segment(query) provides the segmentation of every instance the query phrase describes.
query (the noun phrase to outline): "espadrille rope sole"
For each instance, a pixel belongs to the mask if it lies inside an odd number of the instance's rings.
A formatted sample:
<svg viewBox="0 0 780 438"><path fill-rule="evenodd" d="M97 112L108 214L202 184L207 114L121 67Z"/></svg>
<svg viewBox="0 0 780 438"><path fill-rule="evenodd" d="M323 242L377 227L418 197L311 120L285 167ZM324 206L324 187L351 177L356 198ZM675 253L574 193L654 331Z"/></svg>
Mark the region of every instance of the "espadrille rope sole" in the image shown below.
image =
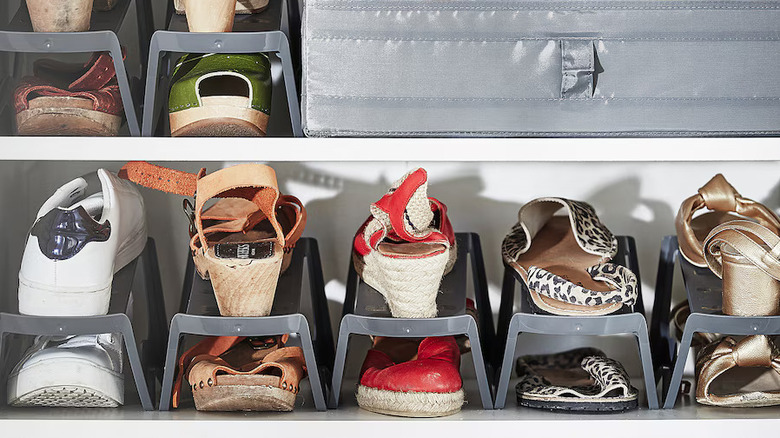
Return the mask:
<svg viewBox="0 0 780 438"><path fill-rule="evenodd" d="M382 414L407 417L437 417L451 415L460 411L465 399L465 394L463 390L447 393L415 392L400 392L377 389L359 385L357 392L357 401L360 407L366 410Z"/></svg>
<svg viewBox="0 0 780 438"><path fill-rule="evenodd" d="M205 252L199 250L194 253L194 262L202 278L211 280L218 306L222 316L266 316L270 314L281 269L283 258L283 249L275 244L274 253L271 257L264 259L227 259L217 258L212 247Z"/></svg>
<svg viewBox="0 0 780 438"><path fill-rule="evenodd" d="M366 283L382 294L388 304L393 317L404 318L428 318L437 316L436 300L442 278L446 274L447 268L452 269L451 256L457 252L454 246L441 253L430 257L409 259L403 258L392 258L381 255L378 251L374 251L363 257L353 250L353 261L356 270Z"/></svg>

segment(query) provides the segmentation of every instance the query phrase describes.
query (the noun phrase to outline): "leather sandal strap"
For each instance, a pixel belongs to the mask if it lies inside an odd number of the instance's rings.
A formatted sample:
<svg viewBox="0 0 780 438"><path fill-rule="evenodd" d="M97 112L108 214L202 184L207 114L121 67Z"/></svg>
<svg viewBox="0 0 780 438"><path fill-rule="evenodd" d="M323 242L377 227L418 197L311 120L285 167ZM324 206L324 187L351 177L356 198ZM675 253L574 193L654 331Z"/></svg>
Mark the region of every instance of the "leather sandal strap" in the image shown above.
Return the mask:
<svg viewBox="0 0 780 438"><path fill-rule="evenodd" d="M174 383L172 394L172 405L174 409L178 407L185 371L190 365L194 358L205 355L217 357L229 350L237 344L246 338L240 337L221 336L219 337L208 337L191 348L179 357L177 364L176 377Z"/></svg>
<svg viewBox="0 0 780 438"><path fill-rule="evenodd" d="M203 229L201 215L206 202L213 198L228 198L232 197L251 200L260 210L248 218L245 229L250 229L264 219L268 219L276 234L276 239L283 248L285 244L285 236L276 217L276 206L280 196L275 171L268 166L257 164L239 164L202 177L197 181L197 192L195 210L195 225L202 248L207 248L207 242Z"/></svg>
<svg viewBox="0 0 780 438"><path fill-rule="evenodd" d="M704 241L706 261L709 267L718 277L722 277L722 246L727 245L749 260L754 265L776 280L780 281L780 236L763 226L747 220L739 220L725 223L714 228Z"/></svg>
<svg viewBox="0 0 780 438"><path fill-rule="evenodd" d="M192 363L186 372L189 383L195 385L192 389L208 386L218 385L220 376L224 374L234 376L247 376L265 374L269 371L279 371L270 373L270 375L279 377L279 388L292 391L299 389L300 381L307 376L304 356L301 347L284 347L276 350L267 355L263 360L237 364L232 364L219 357L208 355L201 355L193 359Z"/></svg>
<svg viewBox="0 0 780 438"><path fill-rule="evenodd" d="M189 197L195 196L198 179L206 172L205 168L201 169L197 174L176 170L156 165L142 161L133 161L125 164L120 170L118 174L121 177L148 188Z"/></svg>
<svg viewBox="0 0 780 438"><path fill-rule="evenodd" d="M307 212L301 201L297 197L289 195L282 195L277 206L277 211L288 216L289 222L293 224L291 229L286 236L286 243L285 248L293 248L302 235L307 222Z"/></svg>
<svg viewBox="0 0 780 438"><path fill-rule="evenodd" d="M696 363L697 378L696 397L700 402L705 401L715 405L732 405L746 404L751 400L745 400L740 394L718 395L711 393L710 388L714 380L732 368L741 367L750 367L769 368L780 374L780 358L770 338L764 335L753 335L744 338L738 342L730 336L712 343L703 349ZM776 393L769 392L761 394L767 397L772 397L776 400L780 396Z"/></svg>
<svg viewBox="0 0 780 438"><path fill-rule="evenodd" d="M780 233L780 218L771 210L762 204L751 199L742 197L730 183L721 174L717 174L702 187L698 191L698 193L683 201L678 212L675 223L680 249L685 258L695 265L702 267L706 266L703 243L698 240L693 231L691 224L695 212L705 208L712 211L727 212L733 212L744 217L755 219L760 224L772 230L776 233Z"/></svg>
<svg viewBox="0 0 780 438"><path fill-rule="evenodd" d="M608 304L619 303L629 306L635 305L638 295L638 282L635 274L631 270L616 264L606 263L590 267L588 271L592 279L606 283L612 289L606 292L593 291L570 281L546 270L532 265L528 271L528 287L532 291L558 301L583 306L599 306Z"/></svg>
<svg viewBox="0 0 780 438"><path fill-rule="evenodd" d="M89 66L85 73L70 84L68 89L75 90L92 90L102 88L116 78L116 72L113 59L109 52L101 52L94 55L84 66ZM126 49L122 46L122 60L126 59Z"/></svg>

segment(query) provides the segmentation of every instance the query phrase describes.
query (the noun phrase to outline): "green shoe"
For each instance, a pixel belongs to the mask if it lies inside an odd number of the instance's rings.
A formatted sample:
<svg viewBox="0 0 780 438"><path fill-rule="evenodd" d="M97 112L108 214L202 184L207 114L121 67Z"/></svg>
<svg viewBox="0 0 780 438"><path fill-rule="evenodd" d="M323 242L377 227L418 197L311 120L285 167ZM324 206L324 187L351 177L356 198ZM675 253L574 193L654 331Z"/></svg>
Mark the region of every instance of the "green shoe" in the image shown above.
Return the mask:
<svg viewBox="0 0 780 438"><path fill-rule="evenodd" d="M270 114L272 84L270 62L266 54L188 54L178 60L173 74L168 106L171 132L171 136L214 136L218 137L241 136L265 136Z"/></svg>

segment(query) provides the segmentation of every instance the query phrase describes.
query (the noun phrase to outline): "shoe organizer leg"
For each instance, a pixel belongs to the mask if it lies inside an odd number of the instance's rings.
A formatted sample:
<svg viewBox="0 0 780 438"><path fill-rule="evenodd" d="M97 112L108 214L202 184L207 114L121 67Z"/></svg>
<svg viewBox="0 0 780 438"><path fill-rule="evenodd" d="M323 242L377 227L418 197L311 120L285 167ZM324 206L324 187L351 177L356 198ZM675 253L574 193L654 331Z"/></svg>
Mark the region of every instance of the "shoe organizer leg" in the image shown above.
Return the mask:
<svg viewBox="0 0 780 438"><path fill-rule="evenodd" d="M34 53L76 53L109 52L112 57L115 68L128 126L131 136L139 136L141 132L132 97L129 80L123 59L119 41L115 33L111 31L98 31L74 33L41 33L0 31L0 51Z"/></svg>
<svg viewBox="0 0 780 438"><path fill-rule="evenodd" d="M685 366L695 333L719 333L731 335L742 336L761 334L766 335L780 335L780 316L764 317L742 317L722 315L716 315L697 313L692 313L686 321L682 339L674 363L674 367L664 402L664 409L673 409L679 392Z"/></svg>
<svg viewBox="0 0 780 438"><path fill-rule="evenodd" d="M176 314L172 320L169 338L159 407L161 411L169 410L171 405L171 399L181 339L185 334L205 336L260 336L277 335L281 333L296 333L300 336L307 367L312 370L319 370L308 323L304 315L300 314L277 316L270 316L259 318L241 317L198 316L194 315ZM316 409L322 411L327 409L322 383L318 372L311 372L309 376Z"/></svg>
<svg viewBox="0 0 780 438"><path fill-rule="evenodd" d="M538 315L518 313L514 315L510 323L501 367L498 372L499 379L496 394L495 409L504 409L515 356L517 337L522 333L529 333L553 335L608 335L631 334L637 339L642 367L648 405L649 409L658 409L659 405L646 322L643 316L638 313L611 316L603 318Z"/></svg>
<svg viewBox="0 0 780 438"><path fill-rule="evenodd" d="M9 334L16 334L33 336L42 335L54 336L73 335L87 335L103 333L121 333L140 401L143 409L149 411L154 409L151 390L148 386L139 355L132 326L126 314L119 314L79 318L67 317L42 317L22 315L17 315L2 313L0 317L0 340ZM7 368L14 365L5 363L2 368ZM0 375L4 375L4 370Z"/></svg>
<svg viewBox="0 0 780 438"><path fill-rule="evenodd" d="M460 315L447 317L424 319L370 317L349 314L342 317L334 365L329 407L334 410L338 407L343 380L344 365L346 361L348 342L351 334L370 335L393 337L416 337L467 335L472 345L471 353L483 408L490 411L493 407L490 384L487 374L476 323L470 315Z"/></svg>
<svg viewBox="0 0 780 438"><path fill-rule="evenodd" d="M142 131L142 136L152 136L155 130L154 121L158 84L160 60L161 55L167 52L190 53L259 53L276 52L281 60L290 120L294 136L302 138L301 118L293 66L288 37L281 30L261 32L237 32L221 34L157 31L152 37L149 53Z"/></svg>

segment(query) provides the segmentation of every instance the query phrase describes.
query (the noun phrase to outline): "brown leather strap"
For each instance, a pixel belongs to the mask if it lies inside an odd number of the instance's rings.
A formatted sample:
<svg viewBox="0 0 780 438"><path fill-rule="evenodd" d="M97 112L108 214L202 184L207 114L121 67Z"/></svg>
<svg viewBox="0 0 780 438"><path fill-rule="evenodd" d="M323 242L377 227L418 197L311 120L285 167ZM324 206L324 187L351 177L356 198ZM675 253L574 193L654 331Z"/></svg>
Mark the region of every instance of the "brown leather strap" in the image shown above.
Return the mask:
<svg viewBox="0 0 780 438"><path fill-rule="evenodd" d="M207 249L207 241L203 231L201 215L206 202L215 197L240 198L250 200L257 206L259 211L247 218L247 229L251 228L265 218L269 220L276 234L276 239L283 248L285 244L285 237L276 217L276 205L279 198L278 187L274 170L268 166L257 164L239 164L205 176L198 180L195 210L195 224L201 247Z"/></svg>
<svg viewBox="0 0 780 438"><path fill-rule="evenodd" d="M283 389L297 392L300 382L306 375L306 367L302 349L298 347L282 347L289 336L284 335L280 337L272 337L260 345L254 346L249 338L245 338L220 355L210 354L200 354L192 358L185 373L187 380L192 386L194 391L202 388L214 386L219 384L219 375L225 374L235 376L264 374L269 370L278 370L278 372L271 372L269 376L279 376L278 386Z"/></svg>
<svg viewBox="0 0 780 438"><path fill-rule="evenodd" d="M204 235L208 235L219 232L240 232L251 228L259 222L252 222L265 220L265 215L254 215L258 210L257 206L250 201L238 198L228 198L220 200L201 214L202 221L215 220L220 222L204 229ZM288 195L281 195L277 203L276 213L277 217L284 215L291 227L285 235L285 250L293 249L303 233L307 219L306 209L298 198Z"/></svg>
<svg viewBox="0 0 780 438"><path fill-rule="evenodd" d="M289 223L293 224L291 229L286 236L286 242L285 249L293 248L303 233L307 222L307 212L301 201L297 197L289 195L282 195L277 208L277 212L287 215Z"/></svg>
<svg viewBox="0 0 780 438"><path fill-rule="evenodd" d="M780 281L780 236L759 224L744 220L737 220L720 225L712 230L704 242L706 261L709 267L718 277L722 277L722 260L721 253L723 245L727 245L749 260L754 265L773 278Z"/></svg>
<svg viewBox="0 0 780 438"><path fill-rule="evenodd" d="M121 168L118 174L121 177L148 188L189 197L195 196L197 188L198 179L205 174L205 169L202 169L196 174L176 170L159 166L143 161L133 161L126 164Z"/></svg>
<svg viewBox="0 0 780 438"><path fill-rule="evenodd" d="M741 216L755 220L760 224L780 235L780 219L776 214L761 203L743 197L728 182L722 174L717 174L700 189L697 194L683 201L678 212L675 223L680 250L683 256L693 264L702 267L707 265L704 254L704 245L696 237L691 225L694 213L699 210L706 208L713 211L726 212L733 212Z"/></svg>
<svg viewBox="0 0 780 438"><path fill-rule="evenodd" d="M205 355L216 357L228 351L237 344L245 339L244 337L235 337L223 336L221 337L210 337L205 339L194 346L181 355L177 363L176 377L173 388L172 397L172 404L173 408L177 408L179 402L185 371L190 365L194 358Z"/></svg>

